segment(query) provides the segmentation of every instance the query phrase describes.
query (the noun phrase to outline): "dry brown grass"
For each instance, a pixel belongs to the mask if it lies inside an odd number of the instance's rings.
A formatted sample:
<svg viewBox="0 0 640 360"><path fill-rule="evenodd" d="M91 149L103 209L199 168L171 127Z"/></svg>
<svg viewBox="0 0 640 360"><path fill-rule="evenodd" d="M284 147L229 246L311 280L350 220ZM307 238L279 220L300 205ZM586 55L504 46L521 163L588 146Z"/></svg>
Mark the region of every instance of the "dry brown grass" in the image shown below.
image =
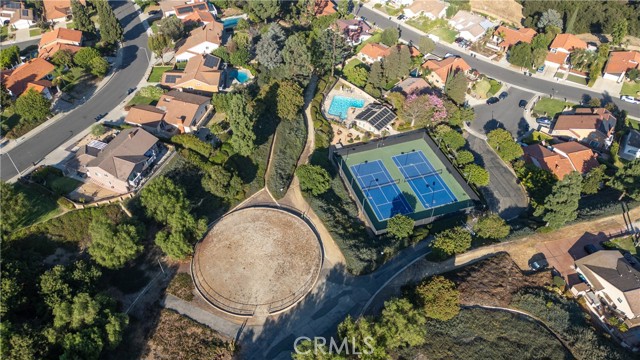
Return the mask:
<svg viewBox="0 0 640 360"><path fill-rule="evenodd" d="M510 302L513 295L520 289L524 287L539 287L551 284L552 277L549 271L540 272L530 275L523 274L507 253L502 253L463 268L453 273L451 278L455 281L460 292L460 299L463 305L507 306Z"/></svg>
<svg viewBox="0 0 640 360"><path fill-rule="evenodd" d="M184 300L189 301L193 300L194 296L194 285L190 275L187 273L178 273L171 281L167 289L167 292L175 296Z"/></svg>
<svg viewBox="0 0 640 360"><path fill-rule="evenodd" d="M229 360L233 358L232 346L215 331L187 317L183 316L172 310L163 309L160 313L160 317L155 330L147 344L145 351L144 359L150 360L171 359L197 359L220 360Z"/></svg>
<svg viewBox="0 0 640 360"><path fill-rule="evenodd" d="M494 0L470 0L471 10L482 13L503 21L519 26L521 25L521 21L524 17L522 13L522 6L514 0L502 0L498 1Z"/></svg>

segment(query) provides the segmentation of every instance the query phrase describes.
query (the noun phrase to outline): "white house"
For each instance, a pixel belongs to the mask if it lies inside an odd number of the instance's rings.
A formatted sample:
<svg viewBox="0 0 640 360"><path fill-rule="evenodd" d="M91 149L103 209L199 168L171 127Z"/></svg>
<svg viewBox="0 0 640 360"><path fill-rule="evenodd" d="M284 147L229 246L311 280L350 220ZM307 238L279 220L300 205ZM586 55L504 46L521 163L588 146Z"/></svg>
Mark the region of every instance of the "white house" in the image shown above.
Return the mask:
<svg viewBox="0 0 640 360"><path fill-rule="evenodd" d="M640 158L640 132L633 129L624 137L620 151L620 156L627 160L632 161Z"/></svg>
<svg viewBox="0 0 640 360"><path fill-rule="evenodd" d="M391 124L397 117L397 115L387 107L380 104L372 103L363 108L356 116L354 121L358 127L370 132L377 134L381 134L382 132L391 130Z"/></svg>
<svg viewBox="0 0 640 360"><path fill-rule="evenodd" d="M420 16L424 16L432 20L445 17L448 4L438 0L423 1L417 0L419 1L415 1L403 10L405 16L411 18Z"/></svg>
<svg viewBox="0 0 640 360"><path fill-rule="evenodd" d="M461 9L455 16L448 20L450 26L459 31L459 36L469 41L474 42L480 39L485 34L487 30L495 28L497 25L484 17Z"/></svg>
<svg viewBox="0 0 640 360"><path fill-rule="evenodd" d="M16 29L27 29L36 23L32 9L26 9L22 2L2 2L0 9L0 25L8 24Z"/></svg>
<svg viewBox="0 0 640 360"><path fill-rule="evenodd" d="M175 55L176 61L180 62L189 60L192 57L196 55L209 54L220 46L222 45L222 35L224 26L221 22L213 22L199 27L193 30L187 39L181 42L179 45Z"/></svg>
<svg viewBox="0 0 640 360"><path fill-rule="evenodd" d="M610 53L603 75L605 79L613 80L617 82L622 82L624 79L627 72L632 69L640 69L640 52L636 51L615 51Z"/></svg>

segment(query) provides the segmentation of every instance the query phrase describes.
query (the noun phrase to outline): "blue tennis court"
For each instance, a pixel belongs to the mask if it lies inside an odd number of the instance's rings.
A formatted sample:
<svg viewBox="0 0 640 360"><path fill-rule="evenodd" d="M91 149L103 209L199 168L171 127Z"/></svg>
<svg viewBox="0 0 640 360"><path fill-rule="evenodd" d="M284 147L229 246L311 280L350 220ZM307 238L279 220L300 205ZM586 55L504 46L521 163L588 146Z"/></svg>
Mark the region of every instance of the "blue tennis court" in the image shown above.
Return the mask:
<svg viewBox="0 0 640 360"><path fill-rule="evenodd" d="M441 177L421 151L414 151L392 157L394 162L419 199L422 205L428 209L451 203L456 202L456 198Z"/></svg>
<svg viewBox="0 0 640 360"><path fill-rule="evenodd" d="M397 214L408 214L413 212L410 206L380 159L361 163L351 166L351 170L357 180L358 184L373 210L380 221L388 219Z"/></svg>

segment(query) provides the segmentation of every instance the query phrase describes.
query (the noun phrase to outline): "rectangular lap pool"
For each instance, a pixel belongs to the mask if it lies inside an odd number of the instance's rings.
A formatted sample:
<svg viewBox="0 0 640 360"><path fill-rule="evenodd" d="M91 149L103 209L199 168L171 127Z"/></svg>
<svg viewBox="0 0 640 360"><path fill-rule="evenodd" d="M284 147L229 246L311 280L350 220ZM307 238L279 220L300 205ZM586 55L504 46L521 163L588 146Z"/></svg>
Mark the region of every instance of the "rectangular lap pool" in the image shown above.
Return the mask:
<svg viewBox="0 0 640 360"><path fill-rule="evenodd" d="M337 95L332 98L330 106L328 112L331 115L340 117L340 119L345 120L347 117L348 111L350 107L359 108L363 108L365 101L361 99L358 99L342 96Z"/></svg>

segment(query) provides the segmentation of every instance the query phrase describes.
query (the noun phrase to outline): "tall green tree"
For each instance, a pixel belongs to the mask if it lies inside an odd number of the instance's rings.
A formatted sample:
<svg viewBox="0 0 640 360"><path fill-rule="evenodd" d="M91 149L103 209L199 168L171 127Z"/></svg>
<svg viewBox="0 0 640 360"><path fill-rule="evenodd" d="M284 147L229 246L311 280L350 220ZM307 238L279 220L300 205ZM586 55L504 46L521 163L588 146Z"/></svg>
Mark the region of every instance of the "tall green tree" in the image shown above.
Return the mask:
<svg viewBox="0 0 640 360"><path fill-rule="evenodd" d="M100 33L101 41L107 44L114 44L123 40L123 29L115 15L111 6L106 0L94 0L93 3L96 7L98 15L98 21L100 25Z"/></svg>
<svg viewBox="0 0 640 360"><path fill-rule="evenodd" d="M19 63L20 59L20 50L17 45L13 45L5 48L0 49L0 68L5 69L9 68Z"/></svg>
<svg viewBox="0 0 640 360"><path fill-rule="evenodd" d="M184 25L182 21L178 17L174 16L168 16L170 17L165 17L157 21L157 25L158 33L169 36L173 41L178 41L184 36L185 32Z"/></svg>
<svg viewBox="0 0 640 360"><path fill-rule="evenodd" d="M215 195L229 200L238 198L243 191L243 184L241 178L235 173L230 172L224 169L222 166L215 165L210 168L202 179L202 185L204 189Z"/></svg>
<svg viewBox="0 0 640 360"><path fill-rule="evenodd" d="M91 71L92 74L100 78L104 77L107 74L109 70L109 66L110 66L106 59L102 57L95 57L97 58L92 59L90 63Z"/></svg>
<svg viewBox="0 0 640 360"><path fill-rule="evenodd" d="M595 168L594 168L584 177L582 191L583 194L596 194L599 190L601 186L605 179L605 175L606 165L601 165Z"/></svg>
<svg viewBox="0 0 640 360"><path fill-rule="evenodd" d="M277 92L277 113L280 118L284 120L291 121L295 120L299 114L304 104L303 89L296 83L292 81L284 81L279 84Z"/></svg>
<svg viewBox="0 0 640 360"><path fill-rule="evenodd" d="M141 203L145 210L147 216L161 223L167 223L172 215L176 212L176 209L186 209L190 207L184 189L178 186L167 177L162 176L156 178L152 181L141 191L140 196Z"/></svg>
<svg viewBox="0 0 640 360"><path fill-rule="evenodd" d="M25 120L29 122L34 122L43 120L51 115L51 101L46 98L41 94L32 88L23 93L16 101L14 105L15 111Z"/></svg>
<svg viewBox="0 0 640 360"><path fill-rule="evenodd" d="M430 53L435 49L436 45L434 41L430 38L428 36L424 36L420 38L418 46L421 53L426 54Z"/></svg>
<svg viewBox="0 0 640 360"><path fill-rule="evenodd" d="M170 50L173 43L169 35L164 34L160 32L159 34L155 34L148 37L148 47L157 57L161 59L163 66L164 64L164 56L166 52Z"/></svg>
<svg viewBox="0 0 640 360"><path fill-rule="evenodd" d="M307 45L306 37L304 33L298 32L288 37L285 43L282 51L282 55L288 77L306 77L310 75L313 69L311 53Z"/></svg>
<svg viewBox="0 0 640 360"><path fill-rule="evenodd" d="M349 314L344 321L338 325L338 339L349 339L350 350L354 353L367 354L363 359L372 360L384 360L388 359L388 354L386 350L382 339L376 334L375 325L373 321L367 318L361 318L356 321L354 321Z"/></svg>
<svg viewBox="0 0 640 360"><path fill-rule="evenodd" d="M461 133L446 125L442 124L437 126L435 133L436 138L440 141L450 149L454 151L460 149L466 144L466 141Z"/></svg>
<svg viewBox="0 0 640 360"><path fill-rule="evenodd" d="M6 235L15 230L17 226L24 216L28 213L29 203L24 193L18 191L15 185L2 181L0 181L0 237Z"/></svg>
<svg viewBox="0 0 640 360"><path fill-rule="evenodd" d="M268 30L260 39L256 45L256 58L260 64L270 70L272 70L279 66L283 63L282 51L285 36L283 30L278 24L275 23L270 26Z"/></svg>
<svg viewBox="0 0 640 360"><path fill-rule="evenodd" d="M242 94L234 94L229 98L227 112L227 118L230 124L230 127L233 133L230 142L236 152L242 156L247 156L251 155L255 146L255 142L256 136L253 130L253 120L251 119L251 115L247 107L248 105L246 100Z"/></svg>
<svg viewBox="0 0 640 360"><path fill-rule="evenodd" d="M422 312L415 308L407 299L401 298L397 298L385 302L379 322L376 325L376 331L387 349L394 349L419 346L425 343L427 334L426 319Z"/></svg>
<svg viewBox="0 0 640 360"><path fill-rule="evenodd" d="M331 188L331 179L327 171L322 167L315 165L309 165L305 164L300 166L296 171L296 175L299 179L301 190L310 192L314 196L319 196Z"/></svg>
<svg viewBox="0 0 640 360"><path fill-rule="evenodd" d="M544 214L543 218L551 228L558 228L568 222L576 219L580 196L582 189L582 175L578 172L574 171L566 176L560 181L554 185L551 194L545 200L544 207Z"/></svg>
<svg viewBox="0 0 640 360"><path fill-rule="evenodd" d="M460 105L465 102L465 98L466 92L468 85L468 80L465 75L462 71L456 71L453 75L449 75L446 82L445 87L445 92L447 96L457 104Z"/></svg>
<svg viewBox="0 0 640 360"><path fill-rule="evenodd" d="M62 49L58 51L52 56L51 62L58 66L63 67L71 68L74 64L73 59L74 55L73 52L68 49Z"/></svg>
<svg viewBox="0 0 640 360"><path fill-rule="evenodd" d="M490 180L490 176L489 172L482 167L476 164L469 164L464 167L463 172L468 182L477 186L485 186L489 185Z"/></svg>
<svg viewBox="0 0 640 360"><path fill-rule="evenodd" d="M440 276L435 276L422 282L416 289L416 294L420 303L423 307L427 317L443 321L448 321L457 315L460 311L459 296L459 292L452 281Z"/></svg>
<svg viewBox="0 0 640 360"><path fill-rule="evenodd" d="M396 214L388 220L387 229L390 235L397 239L397 240L401 240L409 237L412 235L414 227L414 223L413 219L401 214Z"/></svg>
<svg viewBox="0 0 640 360"><path fill-rule="evenodd" d="M462 253L470 248L472 239L470 233L464 228L459 226L445 230L435 235L435 239L431 245L435 252L442 257L445 257Z"/></svg>
<svg viewBox="0 0 640 360"><path fill-rule="evenodd" d="M71 0L71 6L75 28L78 30L89 33L95 33L96 29L94 24L89 15L88 9L77 0Z"/></svg>
<svg viewBox="0 0 640 360"><path fill-rule="evenodd" d="M99 264L110 269L117 269L122 267L128 262L136 258L143 248L138 241L139 235L135 226L127 224L122 224L115 226L106 218L95 218L88 229L91 236L91 242L89 246L88 251L92 258Z"/></svg>
<svg viewBox="0 0 640 360"><path fill-rule="evenodd" d="M561 29L563 28L563 22L561 14L557 10L553 9L548 9L543 12L537 24L538 29L544 29L548 26L553 26L557 27Z"/></svg>
<svg viewBox="0 0 640 360"><path fill-rule="evenodd" d="M623 18L616 21L613 27L612 34L611 32L612 39L612 43L615 45L619 45L623 42L624 37L628 35L628 21Z"/></svg>
<svg viewBox="0 0 640 360"><path fill-rule="evenodd" d="M482 238L487 239L497 240L502 239L509 235L510 230L510 226L501 217L496 214L490 214L480 218L474 227L474 231L476 235Z"/></svg>
<svg viewBox="0 0 640 360"><path fill-rule="evenodd" d="M381 32L380 42L385 45L390 47L391 46L396 45L399 39L399 33L398 29L391 27L392 28L388 28L384 29L382 33Z"/></svg>
<svg viewBox="0 0 640 360"><path fill-rule="evenodd" d="M524 153L522 149L513 138L513 136L508 131L504 129L498 128L488 133L488 143L498 154L504 161L509 162L517 159L521 157Z"/></svg>
<svg viewBox="0 0 640 360"><path fill-rule="evenodd" d="M244 10L248 12L250 16L258 21L264 21L265 23L269 20L275 17L280 13L281 9L281 4L279 0L264 0L260 1L247 1Z"/></svg>
<svg viewBox="0 0 640 360"><path fill-rule="evenodd" d="M313 46L311 46L313 56L312 59L315 68L323 73L331 71L332 73L335 66L344 62L344 61L352 51L345 38L340 34L330 29L326 29L321 32L313 42Z"/></svg>
<svg viewBox="0 0 640 360"><path fill-rule="evenodd" d="M509 53L509 63L525 68L530 68L532 65L532 53L531 44L524 42L520 42L512 47Z"/></svg>
<svg viewBox="0 0 640 360"><path fill-rule="evenodd" d="M628 196L636 200L640 200L640 158L627 163L622 167L618 169L616 173L609 182L610 186L623 192L622 197Z"/></svg>
<svg viewBox="0 0 640 360"><path fill-rule="evenodd" d="M87 70L90 70L90 66L91 62L94 58L101 57L100 53L97 49L90 47L83 47L75 54L73 59L75 64Z"/></svg>
<svg viewBox="0 0 640 360"><path fill-rule="evenodd" d="M357 64L359 65L346 67L344 70L344 75L349 82L359 87L362 87L366 85L368 78L368 70L364 64Z"/></svg>

